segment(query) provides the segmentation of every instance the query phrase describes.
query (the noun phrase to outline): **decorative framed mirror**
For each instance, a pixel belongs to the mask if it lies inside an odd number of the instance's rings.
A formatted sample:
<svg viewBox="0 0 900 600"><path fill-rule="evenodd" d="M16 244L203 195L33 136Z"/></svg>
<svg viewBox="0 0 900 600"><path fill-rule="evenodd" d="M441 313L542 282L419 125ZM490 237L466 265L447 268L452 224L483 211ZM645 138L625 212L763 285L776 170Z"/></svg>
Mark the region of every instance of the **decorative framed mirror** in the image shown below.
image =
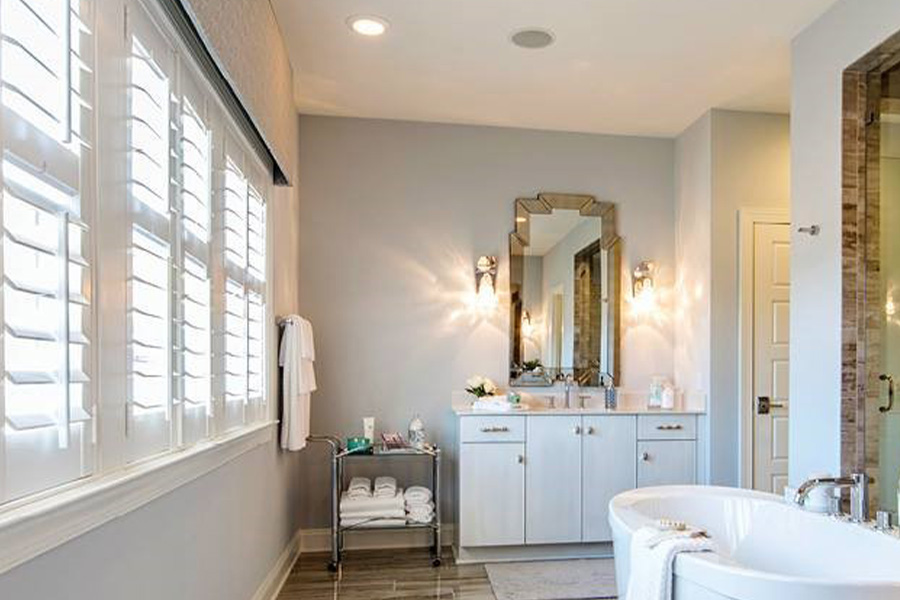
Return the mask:
<svg viewBox="0 0 900 600"><path fill-rule="evenodd" d="M515 204L515 229L510 236L510 386L548 386L570 374L580 386L595 387L601 385L601 378L618 382L619 369L621 277L621 238L617 235L615 205L587 195L551 193L540 193L534 198L518 198Z"/></svg>

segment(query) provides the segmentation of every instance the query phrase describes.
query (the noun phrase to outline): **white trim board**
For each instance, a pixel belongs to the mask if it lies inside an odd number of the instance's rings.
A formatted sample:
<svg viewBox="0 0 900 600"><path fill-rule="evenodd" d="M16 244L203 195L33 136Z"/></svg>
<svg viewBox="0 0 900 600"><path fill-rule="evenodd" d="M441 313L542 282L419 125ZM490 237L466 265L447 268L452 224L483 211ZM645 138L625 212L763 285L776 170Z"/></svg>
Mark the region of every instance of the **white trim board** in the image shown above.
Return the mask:
<svg viewBox="0 0 900 600"><path fill-rule="evenodd" d="M423 529L411 529L409 530L371 530L355 532L348 532L344 534L344 550L371 549L414 548L431 547L431 534L429 530ZM325 552L331 552L331 531L327 528L304 530L301 534L300 548L302 553ZM453 544L455 529L454 524L443 524L442 529L442 542L445 546Z"/></svg>
<svg viewBox="0 0 900 600"><path fill-rule="evenodd" d="M738 211L739 224L738 293L739 302L738 387L740 433L739 454L739 480L742 488L753 489L753 415L754 405L752 396L753 384L753 303L754 281L753 265L754 253L754 225L758 223L781 224L790 224L790 211L786 208L743 208Z"/></svg>
<svg viewBox="0 0 900 600"><path fill-rule="evenodd" d="M248 451L272 441L277 421L255 425L228 435L201 443L182 451L174 452L120 470L103 477L77 484L69 488L0 513L0 574L134 510L222 466Z"/></svg>
<svg viewBox="0 0 900 600"><path fill-rule="evenodd" d="M301 553L302 530L297 530L253 596L251 600L275 600L283 587Z"/></svg>

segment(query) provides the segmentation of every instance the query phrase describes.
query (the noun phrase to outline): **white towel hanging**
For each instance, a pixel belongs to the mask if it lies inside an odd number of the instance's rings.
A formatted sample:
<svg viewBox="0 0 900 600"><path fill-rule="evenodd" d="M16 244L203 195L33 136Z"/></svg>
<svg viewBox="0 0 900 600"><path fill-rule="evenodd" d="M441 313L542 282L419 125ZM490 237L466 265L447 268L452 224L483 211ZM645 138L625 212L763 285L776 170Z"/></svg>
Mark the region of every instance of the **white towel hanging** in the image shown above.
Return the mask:
<svg viewBox="0 0 900 600"><path fill-rule="evenodd" d="M279 354L279 364L283 369L283 400L280 444L283 449L291 451L302 450L306 444L306 439L310 432L310 407L311 393L317 389L312 359L307 357L314 356L312 328L308 321L296 315L292 315L282 320L283 330Z"/></svg>

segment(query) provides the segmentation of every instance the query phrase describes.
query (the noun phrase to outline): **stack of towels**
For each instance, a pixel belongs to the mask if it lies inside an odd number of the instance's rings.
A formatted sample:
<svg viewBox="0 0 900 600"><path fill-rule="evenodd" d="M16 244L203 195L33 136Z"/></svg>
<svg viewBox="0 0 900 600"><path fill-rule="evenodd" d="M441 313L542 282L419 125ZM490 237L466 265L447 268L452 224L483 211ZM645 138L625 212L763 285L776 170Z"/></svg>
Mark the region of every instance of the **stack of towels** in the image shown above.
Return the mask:
<svg viewBox="0 0 900 600"><path fill-rule="evenodd" d="M379 477L375 479L374 490L371 479L363 477L353 477L347 489L342 495L340 503L340 517L341 525L345 527L386 527L401 526L406 524L406 516L404 494L402 489L398 489L396 481L393 477Z"/></svg>
<svg viewBox="0 0 900 600"><path fill-rule="evenodd" d="M405 507L408 520L410 523L423 524L431 523L434 516L434 504L432 500L432 493L430 489L422 486L411 486L404 492Z"/></svg>
<svg viewBox="0 0 900 600"><path fill-rule="evenodd" d="M696 552L708 552L716 550L713 543L704 530L691 527L682 522L663 519L651 525L638 529L631 538L630 561L630 571L626 599L631 600L673 600L673 589L674 562L678 554Z"/></svg>

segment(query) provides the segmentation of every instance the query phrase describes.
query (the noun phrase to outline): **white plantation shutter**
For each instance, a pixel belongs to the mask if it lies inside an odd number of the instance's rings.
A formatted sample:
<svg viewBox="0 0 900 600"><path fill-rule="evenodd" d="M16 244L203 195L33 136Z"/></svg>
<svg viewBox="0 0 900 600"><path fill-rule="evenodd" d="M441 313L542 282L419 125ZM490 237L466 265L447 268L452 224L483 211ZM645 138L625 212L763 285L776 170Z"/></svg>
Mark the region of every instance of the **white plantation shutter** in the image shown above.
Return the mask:
<svg viewBox="0 0 900 600"><path fill-rule="evenodd" d="M266 206L263 198L251 184L248 195L248 266L246 282L247 290L248 372L248 403L254 420L264 418L266 407L266 386L265 322L266 308L265 298L266 286Z"/></svg>
<svg viewBox="0 0 900 600"><path fill-rule="evenodd" d="M0 404L0 502L65 483L91 473L93 465L91 330L91 255L89 238L94 196L92 132L93 108L93 75L92 4L86 0L3 0L0 4L0 108L0 147L2 151L2 313L3 333L2 356L3 383Z"/></svg>
<svg viewBox="0 0 900 600"><path fill-rule="evenodd" d="M174 188L175 138L173 114L174 49L144 11L135 11L129 19L127 177L130 226L128 278L128 342L127 359L128 381L126 427L128 460L137 460L169 449L172 445L173 425L173 318L173 222L170 199Z"/></svg>
<svg viewBox="0 0 900 600"><path fill-rule="evenodd" d="M183 73L181 79L183 85L180 117L179 172L180 190L178 206L178 222L180 229L177 268L178 301L177 306L175 352L177 380L176 393L180 408L180 443L189 444L205 438L210 432L212 409L211 369L212 364L211 327L211 191L211 131L204 118L206 102L192 80Z"/></svg>
<svg viewBox="0 0 900 600"><path fill-rule="evenodd" d="M217 327L220 358L217 362L222 383L223 415L222 428L227 430L265 417L265 274L265 225L266 214L264 198L248 179L245 169L254 171L253 177L258 178L257 170L230 139L222 171L221 207L220 214L223 309Z"/></svg>

